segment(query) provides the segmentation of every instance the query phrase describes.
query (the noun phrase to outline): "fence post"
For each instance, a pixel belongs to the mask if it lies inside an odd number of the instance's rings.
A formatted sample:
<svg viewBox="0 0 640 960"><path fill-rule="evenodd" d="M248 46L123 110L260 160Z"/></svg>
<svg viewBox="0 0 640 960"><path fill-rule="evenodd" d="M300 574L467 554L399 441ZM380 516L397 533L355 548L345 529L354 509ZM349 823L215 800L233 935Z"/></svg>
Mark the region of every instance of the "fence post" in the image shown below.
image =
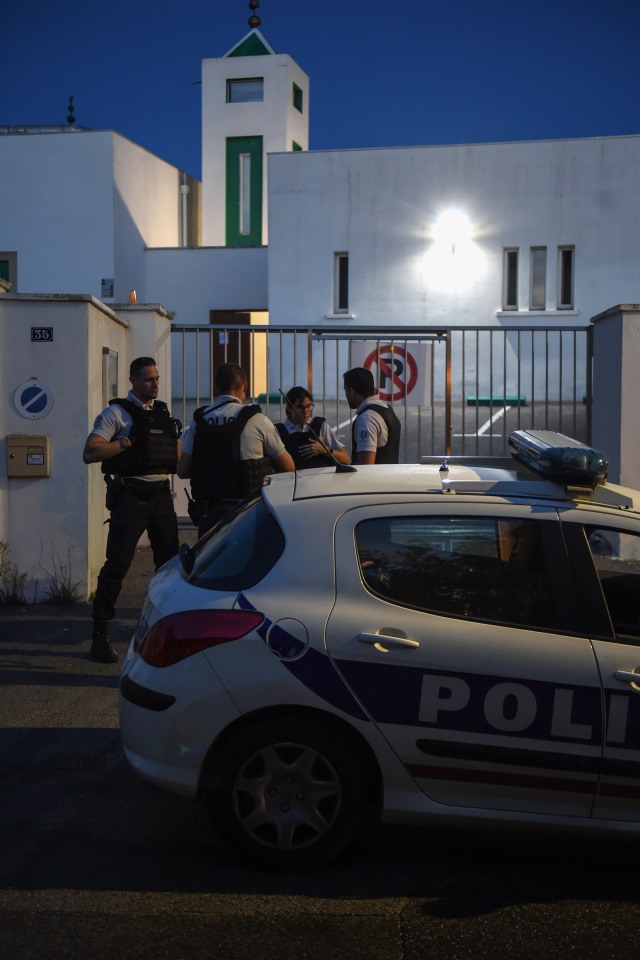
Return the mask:
<svg viewBox="0 0 640 960"><path fill-rule="evenodd" d="M452 429L452 358L451 330L446 330L446 355L445 386L445 451L446 455L451 455Z"/></svg>
<svg viewBox="0 0 640 960"><path fill-rule="evenodd" d="M640 368L640 304L626 304L613 307L592 318L593 330L593 393L592 442L594 447L606 453L609 459L609 480L626 486L640 488L640 420L638 414L638 372Z"/></svg>

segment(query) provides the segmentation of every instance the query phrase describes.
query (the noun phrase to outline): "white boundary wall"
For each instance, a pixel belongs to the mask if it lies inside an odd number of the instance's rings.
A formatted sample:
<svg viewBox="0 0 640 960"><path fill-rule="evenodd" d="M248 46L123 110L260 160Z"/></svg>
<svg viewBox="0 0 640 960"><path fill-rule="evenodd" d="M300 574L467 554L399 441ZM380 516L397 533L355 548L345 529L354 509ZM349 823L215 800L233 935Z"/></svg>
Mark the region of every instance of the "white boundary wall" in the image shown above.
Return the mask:
<svg viewBox="0 0 640 960"><path fill-rule="evenodd" d="M0 539L10 546L9 560L26 576L25 596L28 601L43 600L57 565L65 565L81 596L91 594L104 559L106 540L104 485L99 465L84 465L82 449L98 412L103 408L103 347L117 352L118 395L127 395L129 362L138 355L151 355L157 360L161 375L160 398L171 403L170 314L158 305L119 305L114 310L90 296L5 295L0 296L0 378L3 400L0 410ZM8 477L7 436L49 436L50 450L50 477ZM36 420L22 415L16 405L16 388L33 377L46 387L53 401L46 415ZM53 330L52 342L32 342L31 327L47 327Z"/></svg>

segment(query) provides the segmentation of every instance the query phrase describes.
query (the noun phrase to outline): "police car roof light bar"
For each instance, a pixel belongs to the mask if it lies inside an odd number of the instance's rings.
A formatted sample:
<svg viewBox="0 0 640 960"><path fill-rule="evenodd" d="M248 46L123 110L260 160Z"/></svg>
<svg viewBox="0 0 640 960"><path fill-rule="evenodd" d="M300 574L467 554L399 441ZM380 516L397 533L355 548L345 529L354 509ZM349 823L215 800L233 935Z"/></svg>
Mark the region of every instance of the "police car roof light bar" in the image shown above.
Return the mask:
<svg viewBox="0 0 640 960"><path fill-rule="evenodd" d="M541 430L517 430L510 435L508 441L513 457L543 478L567 485L580 485L594 487L607 481L608 460L605 454L578 441L555 431Z"/></svg>

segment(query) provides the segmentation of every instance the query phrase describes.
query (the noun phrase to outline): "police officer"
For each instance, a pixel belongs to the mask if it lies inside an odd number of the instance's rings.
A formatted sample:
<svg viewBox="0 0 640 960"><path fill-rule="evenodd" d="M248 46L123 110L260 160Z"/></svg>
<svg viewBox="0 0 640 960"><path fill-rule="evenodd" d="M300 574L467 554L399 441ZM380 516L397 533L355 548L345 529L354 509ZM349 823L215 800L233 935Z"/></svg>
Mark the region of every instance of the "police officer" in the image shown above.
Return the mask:
<svg viewBox="0 0 640 960"><path fill-rule="evenodd" d="M291 454L297 470L331 465L337 463L348 464L350 459L345 447L335 435L324 418L319 416L313 417L314 404L312 394L302 386L294 386L286 393L285 422L275 424L276 428L287 450Z"/></svg>
<svg viewBox="0 0 640 960"><path fill-rule="evenodd" d="M350 408L356 410L356 416L352 425L352 462L358 464L399 463L401 424L392 409L376 395L374 380L371 371L365 368L355 367L343 374L345 396Z"/></svg>
<svg viewBox="0 0 640 960"><path fill-rule="evenodd" d="M165 403L158 400L159 374L155 360L150 357L139 357L130 364L131 389L125 399L114 399L98 416L84 446L83 457L86 464L100 462L107 486L107 504L110 516L105 562L100 572L92 609L93 623L91 656L100 662L109 663L116 662L119 656L109 642L108 627L115 614L115 605L141 535L147 530L156 570L177 553L179 549L177 519L173 503L169 475L175 471L179 450L180 423L172 418Z"/></svg>
<svg viewBox="0 0 640 960"><path fill-rule="evenodd" d="M200 537L239 501L256 487L266 475L276 472L294 471L294 463L278 434L272 421L262 414L258 405L244 406L247 395L247 376L239 365L226 363L217 368L215 379L215 402L195 410L193 420L185 432L177 473L179 477L189 478L199 520L198 531Z"/></svg>

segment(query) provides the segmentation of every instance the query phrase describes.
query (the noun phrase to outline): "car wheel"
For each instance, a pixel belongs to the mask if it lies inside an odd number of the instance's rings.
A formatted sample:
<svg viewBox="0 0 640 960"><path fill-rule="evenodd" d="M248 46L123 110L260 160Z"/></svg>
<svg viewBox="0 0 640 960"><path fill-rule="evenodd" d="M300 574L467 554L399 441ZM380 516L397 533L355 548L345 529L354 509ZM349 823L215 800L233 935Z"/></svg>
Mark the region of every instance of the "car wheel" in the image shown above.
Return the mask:
<svg viewBox="0 0 640 960"><path fill-rule="evenodd" d="M225 744L209 776L206 791L207 810L221 835L266 865L281 868L296 868L319 864L336 855L354 834L365 817L366 791L364 770L356 752L340 735L307 718L293 717L266 720L251 728L240 732Z"/></svg>

